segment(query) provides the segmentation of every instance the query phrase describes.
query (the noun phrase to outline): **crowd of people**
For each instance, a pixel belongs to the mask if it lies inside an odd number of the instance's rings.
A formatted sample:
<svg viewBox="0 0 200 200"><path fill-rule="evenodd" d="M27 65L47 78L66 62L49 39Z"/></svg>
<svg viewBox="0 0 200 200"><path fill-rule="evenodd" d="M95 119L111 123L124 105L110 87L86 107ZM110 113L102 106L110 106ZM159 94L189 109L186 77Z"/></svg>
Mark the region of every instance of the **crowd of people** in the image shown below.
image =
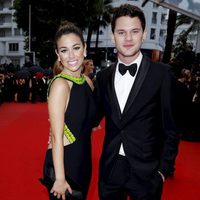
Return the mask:
<svg viewBox="0 0 200 200"><path fill-rule="evenodd" d="M47 98L47 90L50 79L52 78L50 74L46 74L42 72L36 72L35 74L28 76L22 75L18 76L17 71L16 73L10 72L3 72L5 73L0 73L0 104L4 103L5 102L30 102L34 103L39 102L46 102Z"/></svg>
<svg viewBox="0 0 200 200"><path fill-rule="evenodd" d="M39 71L37 73L37 71L33 74L28 73L28 76L23 68L18 70L14 72L9 72L8 68L2 66L1 68L2 72L0 72L0 105L4 102L30 102L34 103L39 102L46 102L47 100L47 89L51 79L52 79L53 75L53 70L51 73L48 69L48 73ZM84 60L82 64L82 71L81 73L87 76L93 81L95 80L96 72L94 64L92 59L84 59ZM58 63L55 60L54 66L54 70L58 70L59 69L55 69L55 66L60 63ZM55 75L58 72L54 72ZM31 68L30 66L30 70L31 72Z"/></svg>
<svg viewBox="0 0 200 200"><path fill-rule="evenodd" d="M190 69L184 68L183 68L179 76L177 76L177 84L176 97L175 110L175 114L176 124L179 132L182 138L189 139L193 137L197 139L200 138L200 128L198 120L199 120L200 112L200 77L198 73L193 74Z"/></svg>

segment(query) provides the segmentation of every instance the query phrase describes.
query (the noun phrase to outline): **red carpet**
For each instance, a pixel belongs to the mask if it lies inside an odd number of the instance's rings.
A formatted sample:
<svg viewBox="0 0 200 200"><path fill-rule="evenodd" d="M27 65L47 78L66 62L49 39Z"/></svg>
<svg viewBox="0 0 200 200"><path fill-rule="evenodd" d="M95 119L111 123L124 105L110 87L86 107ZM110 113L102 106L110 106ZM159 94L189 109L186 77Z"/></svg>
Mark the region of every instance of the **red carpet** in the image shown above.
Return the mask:
<svg viewBox="0 0 200 200"><path fill-rule="evenodd" d="M0 156L1 160L0 169L0 200L48 200L46 189L39 183L38 179L42 173L42 167L45 151L47 146L49 123L48 125L47 103L41 103L33 104L29 103L5 103L0 106ZM179 153L177 158L175 178L167 180L164 186L163 200L200 200L200 169L200 142L193 142L181 141L179 149ZM88 200L98 200L97 182L98 170L98 164L103 138L104 125L102 122L102 129L94 131L92 136L93 152L92 158L93 162L93 173L91 185L89 192Z"/></svg>

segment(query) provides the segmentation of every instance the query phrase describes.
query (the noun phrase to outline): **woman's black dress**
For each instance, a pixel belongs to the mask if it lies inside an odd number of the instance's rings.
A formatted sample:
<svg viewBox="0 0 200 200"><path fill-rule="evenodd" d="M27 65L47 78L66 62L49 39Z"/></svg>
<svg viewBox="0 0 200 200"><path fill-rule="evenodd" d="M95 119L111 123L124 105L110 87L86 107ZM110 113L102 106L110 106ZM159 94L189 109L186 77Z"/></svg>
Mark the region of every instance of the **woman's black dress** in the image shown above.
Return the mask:
<svg viewBox="0 0 200 200"><path fill-rule="evenodd" d="M66 180L70 183L69 179L71 179L74 184L80 188L84 196L86 196L88 191L91 178L92 167L91 160L91 133L93 125L93 121L95 114L95 103L93 98L93 94L91 89L86 81L82 84L78 84L74 82L72 87L69 100L67 109L65 113L65 122L70 130L76 138L75 142L71 144L64 147L64 160ZM52 154L52 150L48 148L45 159L44 170L49 167L53 166ZM72 183L72 189L74 189Z"/></svg>

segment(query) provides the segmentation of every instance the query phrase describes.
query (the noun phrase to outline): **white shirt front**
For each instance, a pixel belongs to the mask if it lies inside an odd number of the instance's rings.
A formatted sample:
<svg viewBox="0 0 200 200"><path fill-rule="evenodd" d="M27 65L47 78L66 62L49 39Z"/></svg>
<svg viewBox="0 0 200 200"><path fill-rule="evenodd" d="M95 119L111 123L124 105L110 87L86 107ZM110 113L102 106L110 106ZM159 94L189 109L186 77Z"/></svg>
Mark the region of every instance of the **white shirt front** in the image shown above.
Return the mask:
<svg viewBox="0 0 200 200"><path fill-rule="evenodd" d="M117 97L121 112L122 114L124 109L124 108L126 104L129 94L133 85L139 69L140 63L141 65L142 58L143 56L141 52L140 53L136 60L133 61L135 62L130 63L130 65L134 63L138 64L137 65L137 69L136 73L134 77L130 75L129 71L128 71L123 75L121 75L118 69L119 63L122 63L119 59L118 62L115 73L114 84L115 90ZM120 155L124 155L125 157L125 153L123 148L123 144L121 144L119 152Z"/></svg>

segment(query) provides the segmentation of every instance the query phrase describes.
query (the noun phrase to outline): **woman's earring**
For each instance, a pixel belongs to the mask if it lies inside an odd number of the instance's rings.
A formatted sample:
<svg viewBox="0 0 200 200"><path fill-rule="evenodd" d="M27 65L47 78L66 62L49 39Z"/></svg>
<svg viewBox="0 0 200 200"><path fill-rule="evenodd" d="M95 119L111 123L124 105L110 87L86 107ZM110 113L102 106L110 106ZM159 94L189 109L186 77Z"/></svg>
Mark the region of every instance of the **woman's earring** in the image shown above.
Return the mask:
<svg viewBox="0 0 200 200"><path fill-rule="evenodd" d="M86 50L84 53L84 57L88 56L86 54Z"/></svg>

